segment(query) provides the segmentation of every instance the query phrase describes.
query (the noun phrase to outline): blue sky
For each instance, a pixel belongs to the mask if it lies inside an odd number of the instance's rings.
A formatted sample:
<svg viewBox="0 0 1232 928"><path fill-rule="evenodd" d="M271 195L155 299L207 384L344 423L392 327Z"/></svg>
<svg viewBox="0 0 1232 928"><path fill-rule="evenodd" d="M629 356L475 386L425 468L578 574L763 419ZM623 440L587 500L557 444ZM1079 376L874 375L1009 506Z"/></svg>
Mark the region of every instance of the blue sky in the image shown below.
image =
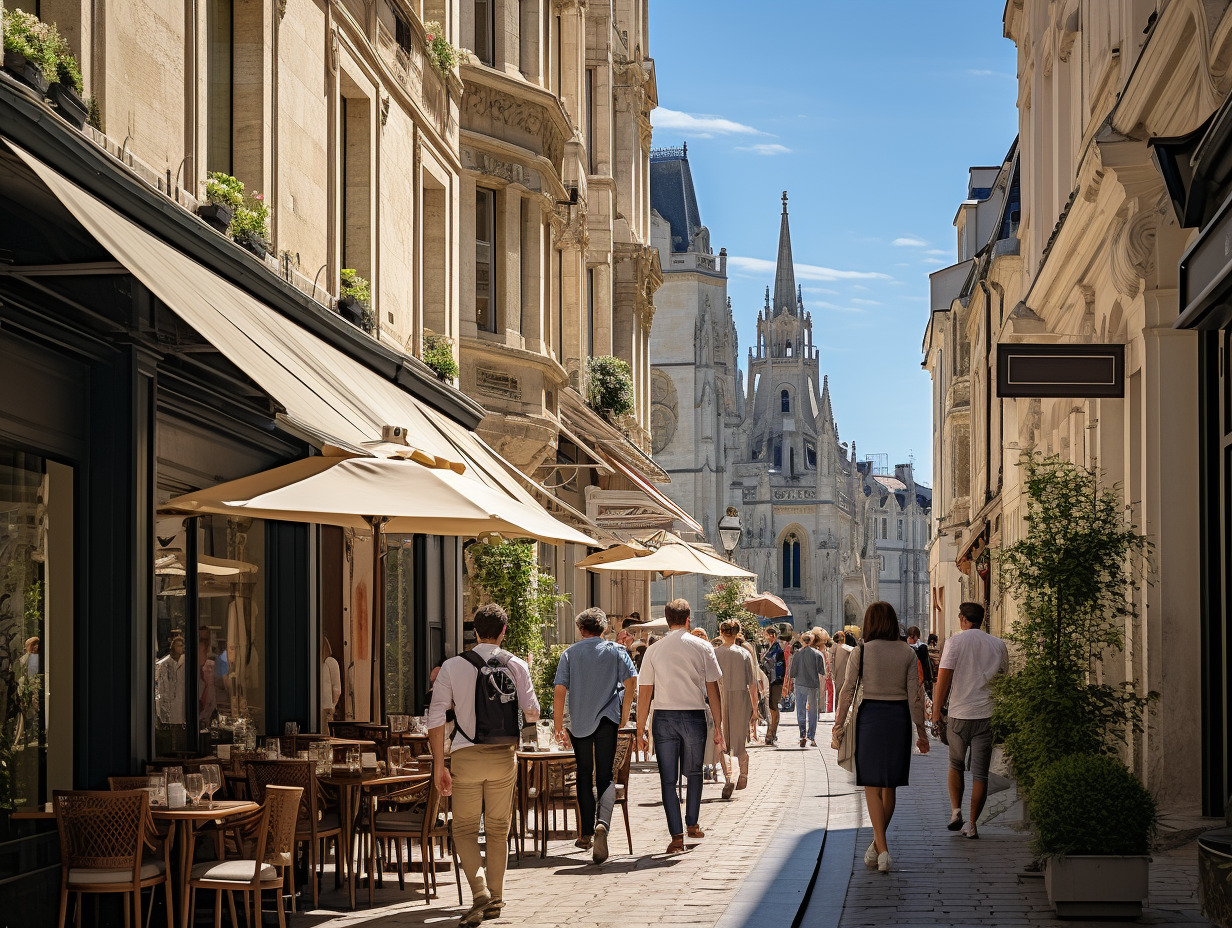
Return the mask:
<svg viewBox="0 0 1232 928"><path fill-rule="evenodd" d="M954 214L965 195L968 166L999 164L1017 132L1015 48L1002 34L1000 0L770 0L754 6L733 0L651 0L650 52L656 63L660 107L652 115L655 148L688 143L691 172L713 249L729 251L729 285L744 367L766 285L772 286L782 192L787 189L796 277L811 315L823 373L828 373L840 438L856 441L860 456L885 451L894 465L913 453L920 482L931 483L930 381L920 366L922 336L927 319L928 272L955 262Z"/></svg>

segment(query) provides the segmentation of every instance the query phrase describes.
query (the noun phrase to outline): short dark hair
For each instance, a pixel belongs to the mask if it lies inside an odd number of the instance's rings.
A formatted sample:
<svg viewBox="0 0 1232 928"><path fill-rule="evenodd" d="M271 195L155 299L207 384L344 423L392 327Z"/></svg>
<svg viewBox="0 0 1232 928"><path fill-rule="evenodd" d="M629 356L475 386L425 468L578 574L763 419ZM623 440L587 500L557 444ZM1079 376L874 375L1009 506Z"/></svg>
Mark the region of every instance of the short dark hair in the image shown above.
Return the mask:
<svg viewBox="0 0 1232 928"><path fill-rule="evenodd" d="M603 633L607 626L607 618L604 612L598 607L590 607L577 615L574 620L576 627L593 635Z"/></svg>
<svg viewBox="0 0 1232 928"><path fill-rule="evenodd" d="M906 631L906 635L908 638L913 637L917 638L921 637L921 630L917 625L909 626Z"/></svg>
<svg viewBox="0 0 1232 928"><path fill-rule="evenodd" d="M504 609L495 603L488 603L476 610L473 619L473 624L476 635L479 639L491 640L497 638L507 626L508 622L507 615Z"/></svg>
<svg viewBox="0 0 1232 928"><path fill-rule="evenodd" d="M967 619L973 626L978 627L982 625L985 615L985 610L983 606L974 602L965 602L960 604L958 611L960 616Z"/></svg>
<svg viewBox="0 0 1232 928"><path fill-rule="evenodd" d="M866 610L862 624L862 636L866 642L878 640L899 640L899 624L896 613L892 605L883 601L876 601L869 605Z"/></svg>
<svg viewBox="0 0 1232 928"><path fill-rule="evenodd" d="M927 642L930 645L938 643L938 636L934 633L928 635Z"/></svg>
<svg viewBox="0 0 1232 928"><path fill-rule="evenodd" d="M684 625L688 620L691 614L691 609L689 603L684 598L677 598L666 604L665 609L665 617L669 626L674 627L679 627Z"/></svg>

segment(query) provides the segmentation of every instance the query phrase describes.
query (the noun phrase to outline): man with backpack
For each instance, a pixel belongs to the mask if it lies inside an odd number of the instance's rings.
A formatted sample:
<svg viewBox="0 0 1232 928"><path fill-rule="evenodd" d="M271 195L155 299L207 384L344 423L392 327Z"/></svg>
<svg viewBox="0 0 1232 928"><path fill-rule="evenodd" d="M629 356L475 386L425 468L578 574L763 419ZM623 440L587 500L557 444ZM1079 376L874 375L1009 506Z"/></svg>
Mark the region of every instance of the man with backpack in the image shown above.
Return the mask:
<svg viewBox="0 0 1232 928"><path fill-rule="evenodd" d="M932 698L934 678L933 668L930 660L928 647L921 640L921 631L917 625L911 625L906 632L906 642L915 650L920 667L921 682L928 697Z"/></svg>
<svg viewBox="0 0 1232 928"><path fill-rule="evenodd" d="M444 662L434 685L428 723L435 782L442 795L452 796L453 834L459 858L472 892L472 906L459 922L460 926L477 926L485 919L497 918L504 905L503 890L517 763L515 753L520 734L518 709L527 723L538 721L540 710L527 663L500 648L507 628L507 614L497 604L487 604L475 612L474 627L478 642L474 648ZM446 711L452 709L456 715L449 768L445 764ZM486 860L481 856L478 838L481 816L485 824Z"/></svg>

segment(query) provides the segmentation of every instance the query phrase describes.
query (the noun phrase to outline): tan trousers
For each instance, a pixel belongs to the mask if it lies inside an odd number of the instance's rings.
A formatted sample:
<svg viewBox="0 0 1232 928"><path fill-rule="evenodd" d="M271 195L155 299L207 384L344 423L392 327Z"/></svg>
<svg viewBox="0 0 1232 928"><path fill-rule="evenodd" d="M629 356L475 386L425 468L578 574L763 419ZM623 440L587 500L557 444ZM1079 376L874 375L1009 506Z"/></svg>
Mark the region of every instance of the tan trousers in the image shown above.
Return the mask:
<svg viewBox="0 0 1232 928"><path fill-rule="evenodd" d="M514 745L475 745L455 750L450 757L454 836L459 858L474 897L488 890L494 900L503 899L503 886L508 854L507 841L511 823L512 805L517 769ZM484 823L486 850L486 867L480 851L478 838L482 816Z"/></svg>

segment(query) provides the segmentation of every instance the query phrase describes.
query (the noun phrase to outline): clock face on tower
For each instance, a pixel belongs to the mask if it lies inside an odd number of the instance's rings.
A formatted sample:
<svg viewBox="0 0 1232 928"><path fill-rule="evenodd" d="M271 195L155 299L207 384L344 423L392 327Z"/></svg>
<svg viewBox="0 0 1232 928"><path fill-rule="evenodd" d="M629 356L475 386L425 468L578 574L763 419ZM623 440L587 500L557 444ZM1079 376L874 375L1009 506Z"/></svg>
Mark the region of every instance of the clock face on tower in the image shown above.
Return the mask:
<svg viewBox="0 0 1232 928"><path fill-rule="evenodd" d="M661 453L673 440L677 426L678 414L678 395L675 385L669 376L661 370L653 370L651 381L651 397L652 401L651 416L652 450L655 454Z"/></svg>

